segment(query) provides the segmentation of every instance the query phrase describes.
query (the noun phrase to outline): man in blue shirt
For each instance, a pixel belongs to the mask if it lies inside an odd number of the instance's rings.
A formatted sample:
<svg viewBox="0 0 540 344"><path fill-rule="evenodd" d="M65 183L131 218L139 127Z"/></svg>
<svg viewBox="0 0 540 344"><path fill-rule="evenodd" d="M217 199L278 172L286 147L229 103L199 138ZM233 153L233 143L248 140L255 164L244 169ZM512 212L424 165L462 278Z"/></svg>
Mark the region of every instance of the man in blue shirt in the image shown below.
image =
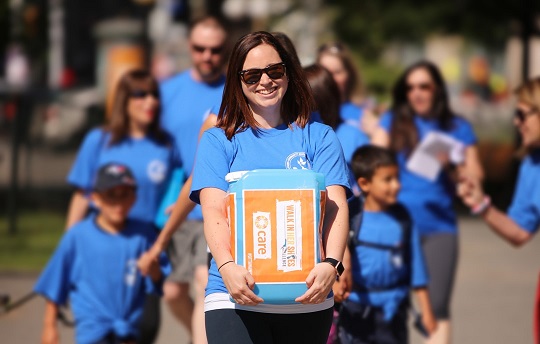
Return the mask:
<svg viewBox="0 0 540 344"><path fill-rule="evenodd" d="M148 278L144 277L138 272L136 263L139 256L149 248L155 239L156 234L150 223L128 218L128 214L136 199L136 185L132 172L124 165L111 163L105 165L98 171L92 194L92 200L99 211L97 215L93 214L76 224L65 233L54 254L34 287L35 292L43 295L47 300L42 337L42 343L58 343L58 335L56 323L59 306L65 304L69 298L76 324L75 334L77 343L136 343L146 293L161 293L162 272L157 261L153 262Z"/></svg>
<svg viewBox="0 0 540 344"><path fill-rule="evenodd" d="M206 17L192 23L189 33L189 44L193 67L163 82L161 86L162 104L162 127L174 137L183 161L184 172L191 173L194 163L200 129L204 121L213 108L219 108L221 101L225 79L224 71L227 47L227 33L223 25L214 17ZM207 257L207 246L203 236L202 215L199 205L190 214L187 220L174 234L168 251L174 270L167 280L164 289L165 298L168 302L174 315L191 332L194 343L206 343L203 307L205 286L208 278ZM189 296L189 286L193 280L195 288L195 303Z"/></svg>

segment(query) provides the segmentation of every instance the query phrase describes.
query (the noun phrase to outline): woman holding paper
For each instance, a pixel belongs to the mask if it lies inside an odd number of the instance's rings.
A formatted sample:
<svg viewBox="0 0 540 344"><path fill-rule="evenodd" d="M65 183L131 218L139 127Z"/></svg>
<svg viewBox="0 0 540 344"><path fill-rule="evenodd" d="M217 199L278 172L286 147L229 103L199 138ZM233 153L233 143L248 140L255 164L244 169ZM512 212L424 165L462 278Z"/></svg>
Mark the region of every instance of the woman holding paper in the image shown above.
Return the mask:
<svg viewBox="0 0 540 344"><path fill-rule="evenodd" d="M458 192L464 203L469 206L474 214L480 215L495 233L514 246L520 246L528 242L540 228L540 78L536 78L526 82L516 90L517 100L517 105L514 122L520 133L522 145L527 153L521 164L513 200L506 215L491 204L490 198L486 196L481 186L481 181L474 177L464 176L461 181ZM536 302L534 327L535 343L540 343L540 282L539 282Z"/></svg>
<svg viewBox="0 0 540 344"><path fill-rule="evenodd" d="M436 332L429 338L428 343L450 343L450 302L457 262L458 251L457 224L453 203L458 175L465 173L480 179L484 176L479 161L475 135L472 126L464 119L453 114L449 106L447 91L441 73L435 65L425 60L411 65L397 81L394 87L391 111L381 117L379 125L372 138L372 143L390 148L397 153L400 169L401 186L400 201L408 208L422 236L422 244L430 278L428 288L434 311L439 324ZM417 160L419 155L424 158L419 164Z"/></svg>
<svg viewBox="0 0 540 344"><path fill-rule="evenodd" d="M300 65L269 32L255 32L242 37L234 46L228 70L222 104L219 112L217 126L204 133L199 144L193 176L191 199L202 206L205 235L213 257L210 270L205 303L206 332L209 343L298 342L325 343L332 321L333 298L328 296L336 278L346 245L348 230L348 213L346 194L349 187L346 163L338 139L330 127L309 121L314 101L308 84ZM305 281L309 290L295 299L296 304L281 305L267 304L254 292L256 281L244 266L237 265L231 255L230 230L225 212L225 199L228 186L225 175L231 172L259 169L299 168L298 161L303 166L325 175L327 194L323 241L326 257L336 261L316 264Z"/></svg>

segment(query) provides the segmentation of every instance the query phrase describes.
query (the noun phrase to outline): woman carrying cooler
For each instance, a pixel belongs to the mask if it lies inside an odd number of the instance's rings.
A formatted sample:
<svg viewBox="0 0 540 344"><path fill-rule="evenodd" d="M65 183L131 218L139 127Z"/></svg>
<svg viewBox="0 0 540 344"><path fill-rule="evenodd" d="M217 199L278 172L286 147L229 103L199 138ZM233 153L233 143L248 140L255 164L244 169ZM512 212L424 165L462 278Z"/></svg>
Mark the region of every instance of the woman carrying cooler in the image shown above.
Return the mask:
<svg viewBox="0 0 540 344"><path fill-rule="evenodd" d="M466 174L481 178L483 173L479 162L475 136L472 126L464 119L454 114L449 107L447 91L441 74L436 66L425 60L408 67L394 86L391 111L380 118L379 126L372 138L372 142L381 146L391 148L397 155L400 169L401 189L399 199L408 209L421 235L422 245L430 279L428 288L434 312L439 324L436 331L429 339L428 343L450 343L450 303L457 263L458 252L457 221L453 203L458 175ZM462 145L461 159L454 164L449 160L449 154L443 154L438 157L443 168L433 181L412 171L407 168L407 161L417 146L430 133L437 133L449 136Z"/></svg>
<svg viewBox="0 0 540 344"><path fill-rule="evenodd" d="M231 253L229 228L224 210L227 185L224 176L230 172L261 169L309 168L326 176L327 202L325 215L323 245L326 256L341 262L347 239L348 215L345 192L349 189L346 166L340 144L331 128L319 123L309 123L309 116L313 109L313 98L301 67L272 35L266 32L256 32L244 36L235 45L229 65L222 104L219 112L217 127L206 131L200 141L194 173L191 198L202 205L206 238L213 257L210 270L205 303L206 331L209 343L325 343L331 323L333 299L330 292L337 275L336 267L326 262L316 264L306 280L307 292L296 299L297 305L268 305L252 291L256 282L244 267L234 263Z"/></svg>

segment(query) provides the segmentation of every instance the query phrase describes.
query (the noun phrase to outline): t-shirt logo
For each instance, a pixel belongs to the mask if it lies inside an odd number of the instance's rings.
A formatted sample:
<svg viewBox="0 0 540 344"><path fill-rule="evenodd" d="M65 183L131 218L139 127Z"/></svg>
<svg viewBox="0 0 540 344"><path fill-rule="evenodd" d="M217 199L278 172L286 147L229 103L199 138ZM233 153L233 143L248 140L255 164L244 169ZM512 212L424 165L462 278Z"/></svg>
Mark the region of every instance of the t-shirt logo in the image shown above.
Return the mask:
<svg viewBox="0 0 540 344"><path fill-rule="evenodd" d="M135 284L137 275L137 262L135 259L131 259L127 261L126 265L125 280L124 278L126 286L132 286Z"/></svg>
<svg viewBox="0 0 540 344"><path fill-rule="evenodd" d="M148 165L147 169L147 173L150 180L155 183L160 183L165 179L166 173L166 164L159 160L152 160Z"/></svg>
<svg viewBox="0 0 540 344"><path fill-rule="evenodd" d="M287 157L286 162L286 168L289 169L296 169L311 170L312 168L311 164L309 161L305 152L294 152Z"/></svg>

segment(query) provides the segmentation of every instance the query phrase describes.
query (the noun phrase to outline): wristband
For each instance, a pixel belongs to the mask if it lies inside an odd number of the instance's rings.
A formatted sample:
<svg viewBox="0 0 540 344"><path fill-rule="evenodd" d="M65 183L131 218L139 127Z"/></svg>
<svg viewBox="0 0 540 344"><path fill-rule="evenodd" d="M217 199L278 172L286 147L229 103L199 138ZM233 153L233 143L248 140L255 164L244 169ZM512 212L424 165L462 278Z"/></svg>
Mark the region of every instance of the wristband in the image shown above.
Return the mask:
<svg viewBox="0 0 540 344"><path fill-rule="evenodd" d="M229 261L228 261L224 263L218 268L218 273L222 267L229 263L231 263L235 261L231 260Z"/></svg>
<svg viewBox="0 0 540 344"><path fill-rule="evenodd" d="M484 197L480 203L476 205L471 208L471 214L476 215L480 215L484 213L489 207L491 204L491 200L489 196L484 196Z"/></svg>

